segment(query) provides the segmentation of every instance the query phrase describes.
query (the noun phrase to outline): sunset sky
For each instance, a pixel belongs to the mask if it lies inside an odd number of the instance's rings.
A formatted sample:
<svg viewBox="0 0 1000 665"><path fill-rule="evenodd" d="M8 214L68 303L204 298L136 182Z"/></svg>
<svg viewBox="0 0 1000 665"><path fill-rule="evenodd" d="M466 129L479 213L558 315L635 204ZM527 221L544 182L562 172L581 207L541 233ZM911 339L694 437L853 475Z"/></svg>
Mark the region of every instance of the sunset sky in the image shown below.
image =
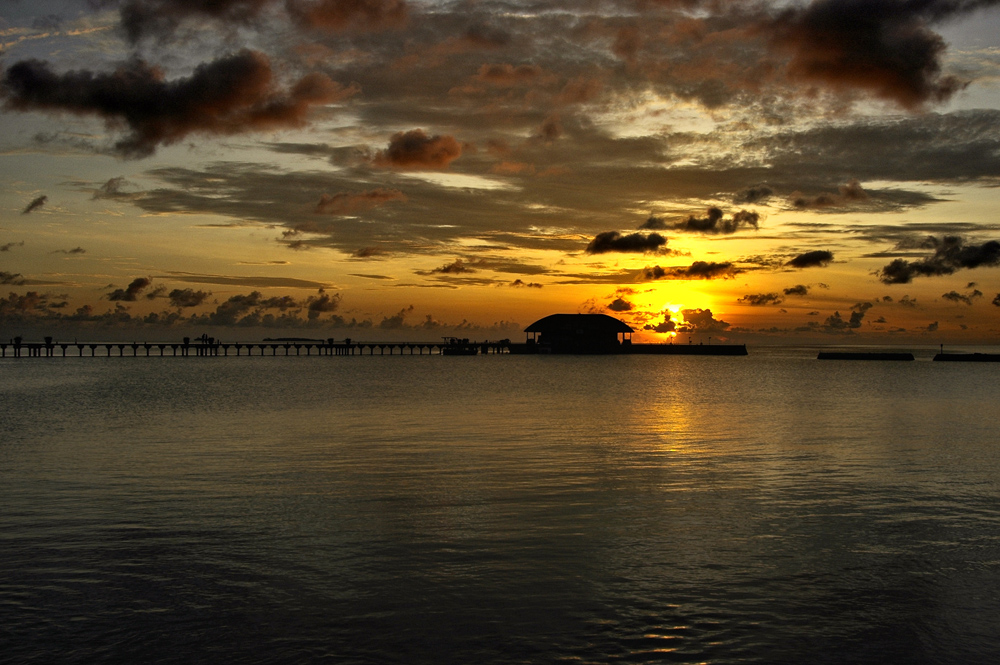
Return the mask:
<svg viewBox="0 0 1000 665"><path fill-rule="evenodd" d="M232 339L290 335L366 339L434 339L444 335L523 340L522 328L548 313L601 312L621 318L649 341L720 339L764 343L792 340L933 344L996 342L1000 321L1000 0L700 0L451 2L384 0L0 0L0 336L37 335L163 339L205 332Z"/></svg>

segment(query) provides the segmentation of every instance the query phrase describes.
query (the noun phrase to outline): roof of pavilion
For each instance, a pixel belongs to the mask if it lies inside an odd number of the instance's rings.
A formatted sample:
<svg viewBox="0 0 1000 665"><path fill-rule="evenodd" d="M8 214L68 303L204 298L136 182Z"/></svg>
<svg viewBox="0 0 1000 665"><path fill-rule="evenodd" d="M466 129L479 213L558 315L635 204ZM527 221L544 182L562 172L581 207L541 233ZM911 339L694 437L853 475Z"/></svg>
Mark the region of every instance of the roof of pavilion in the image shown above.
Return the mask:
<svg viewBox="0 0 1000 665"><path fill-rule="evenodd" d="M570 331L591 334L609 334L630 333L634 332L632 328L616 318L603 314L553 314L538 320L525 328L525 333L546 333Z"/></svg>

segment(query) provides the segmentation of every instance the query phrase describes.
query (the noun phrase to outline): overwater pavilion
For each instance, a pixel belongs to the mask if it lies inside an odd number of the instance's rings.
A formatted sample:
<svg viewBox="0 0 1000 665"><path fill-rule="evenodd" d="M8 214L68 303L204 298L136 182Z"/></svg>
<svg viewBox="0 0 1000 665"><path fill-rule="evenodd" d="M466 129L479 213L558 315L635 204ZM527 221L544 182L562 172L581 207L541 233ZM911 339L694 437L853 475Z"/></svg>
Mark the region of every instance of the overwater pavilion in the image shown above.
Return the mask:
<svg viewBox="0 0 1000 665"><path fill-rule="evenodd" d="M618 319L604 314L553 314L536 321L525 329L527 346L536 346L539 351L557 353L619 353L624 345L630 345L633 329Z"/></svg>

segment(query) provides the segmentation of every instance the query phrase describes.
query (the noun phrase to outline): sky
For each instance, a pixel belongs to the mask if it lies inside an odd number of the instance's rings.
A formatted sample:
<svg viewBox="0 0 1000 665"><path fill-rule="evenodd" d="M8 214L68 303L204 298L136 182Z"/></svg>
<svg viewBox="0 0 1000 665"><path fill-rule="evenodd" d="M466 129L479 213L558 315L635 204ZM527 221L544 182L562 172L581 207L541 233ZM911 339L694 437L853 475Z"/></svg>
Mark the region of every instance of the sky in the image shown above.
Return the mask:
<svg viewBox="0 0 1000 665"><path fill-rule="evenodd" d="M551 313L605 313L629 323L639 342L683 341L976 344L996 342L1000 324L1000 0L673 0L454 2L391 0L0 0L0 335L166 340L204 332L228 340L281 336L426 341L447 335L520 341L528 324Z"/></svg>

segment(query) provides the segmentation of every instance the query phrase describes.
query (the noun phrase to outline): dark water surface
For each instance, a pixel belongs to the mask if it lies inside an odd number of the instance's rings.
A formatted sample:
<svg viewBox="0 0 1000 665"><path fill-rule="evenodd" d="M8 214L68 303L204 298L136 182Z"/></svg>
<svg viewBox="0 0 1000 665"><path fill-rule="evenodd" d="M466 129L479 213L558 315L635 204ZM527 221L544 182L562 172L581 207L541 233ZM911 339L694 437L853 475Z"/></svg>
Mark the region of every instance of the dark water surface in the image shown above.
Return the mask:
<svg viewBox="0 0 1000 665"><path fill-rule="evenodd" d="M1000 663L1000 457L997 424L1000 364L822 362L811 352L754 350L748 358L624 357L76 358L0 360L0 663L176 662L265 663L606 663Z"/></svg>

